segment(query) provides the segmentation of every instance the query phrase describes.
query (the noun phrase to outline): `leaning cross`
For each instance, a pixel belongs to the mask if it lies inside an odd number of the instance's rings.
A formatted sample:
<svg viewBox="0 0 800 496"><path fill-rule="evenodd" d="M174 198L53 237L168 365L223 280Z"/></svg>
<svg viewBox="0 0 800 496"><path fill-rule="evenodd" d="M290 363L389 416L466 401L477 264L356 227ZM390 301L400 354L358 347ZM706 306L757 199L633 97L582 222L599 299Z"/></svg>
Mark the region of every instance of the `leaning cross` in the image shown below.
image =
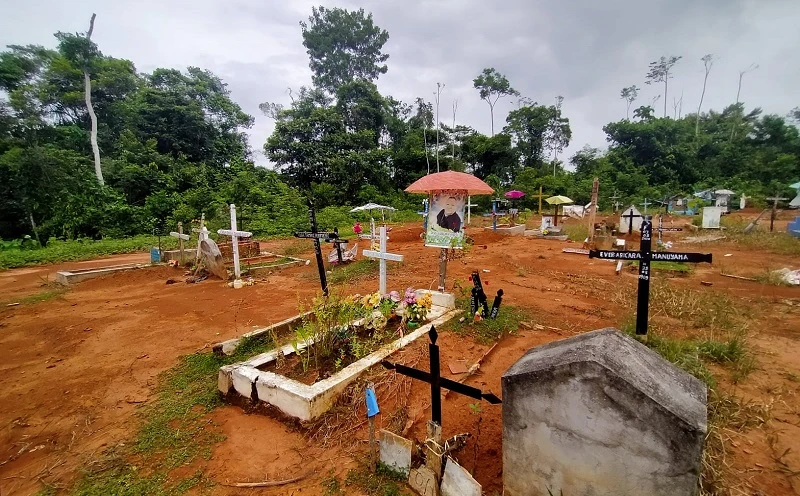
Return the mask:
<svg viewBox="0 0 800 496"><path fill-rule="evenodd" d="M379 251L367 250L363 250L362 254L367 257L381 260L380 261L379 284L379 290L381 295L387 294L387 286L386 279L387 275L386 262L388 260L402 262L404 257L400 255L388 253L386 244L387 240L386 231L386 226L380 226Z"/></svg>
<svg viewBox="0 0 800 496"><path fill-rule="evenodd" d="M208 237L209 232L205 225L205 214L202 212L200 222L200 228L192 228L192 232L198 233L198 238L196 254L196 261L200 259L201 253L201 244L203 240L209 240L209 235Z"/></svg>
<svg viewBox="0 0 800 496"><path fill-rule="evenodd" d="M696 263L704 262L711 263L713 254L664 252L651 252L652 234L652 222L650 217L646 216L641 226L641 238L640 251L620 251L590 250L589 254L590 258L626 260L639 260L639 267L637 301L636 335L647 335L648 320L650 277L650 261L666 261Z"/></svg>
<svg viewBox="0 0 800 496"><path fill-rule="evenodd" d="M309 207L309 213L312 231L308 232L297 232L293 235L298 238L314 240L315 253L322 290L324 295L328 297L328 288L325 268L320 245L320 240L334 240L338 239L338 232L318 232L315 211L312 203Z"/></svg>
<svg viewBox="0 0 800 496"><path fill-rule="evenodd" d="M217 231L219 234L228 236L232 238L232 248L234 260L234 269L235 279L239 279L241 275L239 262L238 239L240 238L248 238L252 236L251 232L237 230L237 225L236 208L234 204L230 204L231 229L221 229Z"/></svg>
<svg viewBox="0 0 800 496"><path fill-rule="evenodd" d="M480 389L445 378L440 377L440 365L439 348L436 344L438 333L433 325L429 332L430 342L429 346L430 366L430 372L427 372L384 360L380 363L387 369L394 370L398 373L430 384L431 388L431 397L432 421L439 426L442 426L441 403L441 387L456 393L480 400L485 399L491 404L500 404L501 400L492 393L484 393Z"/></svg>
<svg viewBox="0 0 800 496"><path fill-rule="evenodd" d="M623 214L622 216L623 218L627 218L629 222L629 225L628 234L631 234L633 231L633 219L642 217L642 215L634 214L634 210L632 206L628 214Z"/></svg>
<svg viewBox="0 0 800 496"><path fill-rule="evenodd" d="M180 257L180 261L181 265L184 265L184 241L189 240L191 236L183 233L183 226L182 222L178 222L178 232L170 232L170 236L178 238L179 242Z"/></svg>

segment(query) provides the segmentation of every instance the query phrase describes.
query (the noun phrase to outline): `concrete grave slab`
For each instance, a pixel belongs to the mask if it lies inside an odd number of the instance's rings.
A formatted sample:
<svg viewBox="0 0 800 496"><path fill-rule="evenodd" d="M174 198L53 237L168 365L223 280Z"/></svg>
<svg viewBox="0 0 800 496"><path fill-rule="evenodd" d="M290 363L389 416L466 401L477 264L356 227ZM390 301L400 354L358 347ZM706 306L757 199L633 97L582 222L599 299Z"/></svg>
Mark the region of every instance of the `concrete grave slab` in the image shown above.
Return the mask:
<svg viewBox="0 0 800 496"><path fill-rule="evenodd" d="M482 487L472 476L467 470L462 467L451 457L447 457L447 459L441 485L441 496L482 496Z"/></svg>
<svg viewBox="0 0 800 496"><path fill-rule="evenodd" d="M61 284L67 285L86 280L113 274L117 272L143 268L151 266L148 264L131 263L87 269L77 269L61 271L57 272L56 277L56 281Z"/></svg>
<svg viewBox="0 0 800 496"><path fill-rule="evenodd" d="M408 476L411 468L411 461L413 445L412 441L389 431L380 430L380 459L382 463Z"/></svg>
<svg viewBox="0 0 800 496"><path fill-rule="evenodd" d="M707 229L720 229L720 220L723 210L721 207L704 207L702 214L702 228Z"/></svg>
<svg viewBox="0 0 800 496"><path fill-rule="evenodd" d="M504 494L510 496L562 494L573 496L613 496L638 495L661 496L692 495L696 493L706 430L707 402L705 385L632 338L610 327L531 349L502 376L503 398L503 448Z"/></svg>

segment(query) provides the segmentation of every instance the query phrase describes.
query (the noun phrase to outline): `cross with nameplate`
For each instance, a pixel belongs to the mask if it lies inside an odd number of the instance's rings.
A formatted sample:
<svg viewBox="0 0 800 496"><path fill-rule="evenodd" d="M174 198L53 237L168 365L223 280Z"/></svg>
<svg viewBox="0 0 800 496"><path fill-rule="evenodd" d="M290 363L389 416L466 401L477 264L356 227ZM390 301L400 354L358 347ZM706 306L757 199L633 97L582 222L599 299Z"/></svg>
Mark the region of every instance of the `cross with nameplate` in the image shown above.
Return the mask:
<svg viewBox="0 0 800 496"><path fill-rule="evenodd" d="M293 235L298 238L314 240L315 253L322 290L324 295L328 297L328 290L326 274L324 263L321 250L320 240L334 240L338 239L338 232L318 232L314 206L310 203L309 213L311 224L311 232L297 232Z"/></svg>
<svg viewBox="0 0 800 496"><path fill-rule="evenodd" d="M659 225L657 229L658 233L658 241L661 242L662 238L662 232L678 232L683 231L683 228L677 227L663 227L663 220L664 216L660 214L659 219Z"/></svg>
<svg viewBox="0 0 800 496"><path fill-rule="evenodd" d="M249 238L253 236L251 232L237 230L237 223L236 208L235 204L230 204L230 209L231 229L221 229L216 232L221 235L225 235L231 237L232 241L232 249L234 262L234 271L235 279L239 279L241 275L239 260L238 239L241 238Z"/></svg>
<svg viewBox="0 0 800 496"><path fill-rule="evenodd" d="M637 298L636 335L647 335L649 301L650 277L650 262L655 261L666 261L690 263L712 262L712 254L665 252L655 252L651 251L652 243L652 221L650 216L645 216L641 226L641 242L639 251L620 251L590 250L589 254L590 258L626 260L639 260L639 268Z"/></svg>
<svg viewBox="0 0 800 496"><path fill-rule="evenodd" d="M182 222L178 222L178 232L170 232L170 236L178 238L179 242L180 260L181 265L184 265L184 242L190 239L189 235L183 233L183 226Z"/></svg>
<svg viewBox="0 0 800 496"><path fill-rule="evenodd" d="M379 234L379 251L369 250L363 250L362 254L367 257L380 260L379 279L379 290L381 295L387 294L387 284L386 280L387 276L387 268L386 264L387 260L402 262L404 258L403 255L392 254L387 252L387 241L386 226L381 226Z"/></svg>
<svg viewBox="0 0 800 496"><path fill-rule="evenodd" d="M439 348L436 344L438 336L435 326L431 326L429 333L430 342L429 346L430 372L427 372L384 360L380 363L389 370L394 370L398 373L430 384L431 388L431 417L433 422L440 426L442 425L441 404L441 389L445 388L456 393L480 400L484 399L491 404L499 404L503 402L493 393L485 393L479 389L440 376L440 363Z"/></svg>

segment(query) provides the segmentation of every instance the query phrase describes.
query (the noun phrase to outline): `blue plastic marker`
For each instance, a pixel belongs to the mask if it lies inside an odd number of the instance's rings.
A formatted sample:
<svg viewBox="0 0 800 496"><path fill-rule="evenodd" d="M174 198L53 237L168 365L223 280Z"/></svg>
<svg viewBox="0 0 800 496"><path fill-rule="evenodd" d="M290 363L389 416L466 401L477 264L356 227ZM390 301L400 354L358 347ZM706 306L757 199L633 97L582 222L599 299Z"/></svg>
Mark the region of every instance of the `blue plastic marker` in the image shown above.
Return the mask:
<svg viewBox="0 0 800 496"><path fill-rule="evenodd" d="M374 390L373 386L367 386L366 391L366 398L367 414L368 418L374 417L376 415L380 412Z"/></svg>

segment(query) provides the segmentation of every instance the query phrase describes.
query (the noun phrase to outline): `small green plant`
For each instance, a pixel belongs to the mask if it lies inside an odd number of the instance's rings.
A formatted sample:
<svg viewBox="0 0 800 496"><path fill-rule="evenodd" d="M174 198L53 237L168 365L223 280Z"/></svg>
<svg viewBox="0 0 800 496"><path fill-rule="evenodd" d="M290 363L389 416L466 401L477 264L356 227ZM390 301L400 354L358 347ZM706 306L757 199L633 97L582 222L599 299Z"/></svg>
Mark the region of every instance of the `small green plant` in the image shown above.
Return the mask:
<svg viewBox="0 0 800 496"><path fill-rule="evenodd" d="M335 473L333 469L331 469L327 476L322 480L323 496L344 496L346 494L342 488L342 484L338 477Z"/></svg>
<svg viewBox="0 0 800 496"><path fill-rule="evenodd" d="M583 243L588 237L589 232L588 227L584 222L576 224L569 223L563 225L563 231L568 237L571 241Z"/></svg>
<svg viewBox="0 0 800 496"><path fill-rule="evenodd" d="M406 477L403 473L395 470L379 461L376 472L372 473L364 463L358 468L350 470L345 479L345 485L350 486L354 486L365 492L368 496L399 496L409 494L404 490Z"/></svg>
<svg viewBox="0 0 800 496"><path fill-rule="evenodd" d="M470 336L480 343L490 343L500 340L504 334L512 334L518 331L520 323L531 318L530 311L517 306L509 305L501 306L496 319L485 319L475 322L471 313L470 302L468 298L461 297L457 299L457 308L461 309L465 320L461 323L456 319L452 319L441 326L441 331L451 331L459 335Z"/></svg>

